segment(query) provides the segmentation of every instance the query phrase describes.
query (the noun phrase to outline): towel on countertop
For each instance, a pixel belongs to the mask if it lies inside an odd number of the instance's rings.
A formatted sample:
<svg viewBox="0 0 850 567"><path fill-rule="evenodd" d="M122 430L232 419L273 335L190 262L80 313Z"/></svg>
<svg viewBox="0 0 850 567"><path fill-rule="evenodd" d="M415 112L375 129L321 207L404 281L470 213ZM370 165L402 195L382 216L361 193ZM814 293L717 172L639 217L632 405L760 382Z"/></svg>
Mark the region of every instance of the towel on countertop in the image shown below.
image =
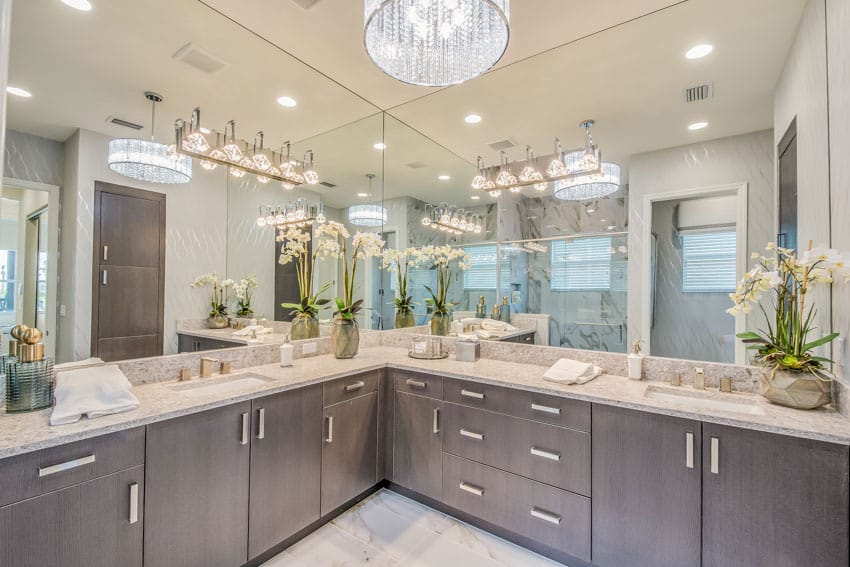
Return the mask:
<svg viewBox="0 0 850 567"><path fill-rule="evenodd" d="M507 332L511 332L519 330L518 328L506 322L489 319L482 319L480 325L483 330L488 331Z"/></svg>
<svg viewBox="0 0 850 567"><path fill-rule="evenodd" d="M583 384L602 374L603 370L599 367L592 364L580 362L572 359L561 358L544 373L544 380L566 384Z"/></svg>
<svg viewBox="0 0 850 567"><path fill-rule="evenodd" d="M132 387L128 379L118 367L113 365L64 371L57 373L54 396L56 402L50 418L50 425L60 425L74 423L81 419L82 415L87 415L90 419L102 416L139 409L139 401L131 391Z"/></svg>

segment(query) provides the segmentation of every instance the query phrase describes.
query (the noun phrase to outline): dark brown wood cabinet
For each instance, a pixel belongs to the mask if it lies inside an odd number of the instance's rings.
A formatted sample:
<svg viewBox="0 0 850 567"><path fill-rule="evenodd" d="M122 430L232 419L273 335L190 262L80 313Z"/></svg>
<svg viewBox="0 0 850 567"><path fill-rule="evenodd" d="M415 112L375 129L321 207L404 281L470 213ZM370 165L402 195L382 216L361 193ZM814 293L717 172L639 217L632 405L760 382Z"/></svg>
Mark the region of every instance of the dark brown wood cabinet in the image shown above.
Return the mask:
<svg viewBox="0 0 850 567"><path fill-rule="evenodd" d="M323 414L324 421L321 478L321 514L326 515L375 485L383 477L383 469L379 477L378 466L378 439L379 393L375 389L367 394L325 407ZM352 385L357 385L361 380L348 380Z"/></svg>
<svg viewBox="0 0 850 567"><path fill-rule="evenodd" d="M178 333L178 353L199 352L229 348L245 346L245 344L236 342L217 339L207 337L203 337L182 333Z"/></svg>
<svg viewBox="0 0 850 567"><path fill-rule="evenodd" d="M213 565L238 566L247 562L249 487L251 401L231 405L150 425L147 430L146 475L147 484L144 553L146 567L204 567Z"/></svg>
<svg viewBox="0 0 850 567"><path fill-rule="evenodd" d="M703 427L703 525L702 566L707 567L846 567L848 563L848 514L850 482L848 478L848 447L827 443L705 423Z"/></svg>
<svg viewBox="0 0 850 567"><path fill-rule="evenodd" d="M143 536L144 466L138 466L130 469L91 480L0 508L0 565L22 567L142 567Z"/></svg>
<svg viewBox="0 0 850 567"><path fill-rule="evenodd" d="M592 410L592 536L593 562L600 567L684 567L700 565L701 526L701 479L700 422L597 404Z"/></svg>
<svg viewBox="0 0 850 567"><path fill-rule="evenodd" d="M393 481L402 486L420 494L437 500L441 499L442 481L442 438L441 421L442 401L405 392L395 391L393 455Z"/></svg>
<svg viewBox="0 0 850 567"><path fill-rule="evenodd" d="M320 476L322 453L322 385L315 385L253 401L250 481L249 558L255 558L319 519L320 515Z"/></svg>

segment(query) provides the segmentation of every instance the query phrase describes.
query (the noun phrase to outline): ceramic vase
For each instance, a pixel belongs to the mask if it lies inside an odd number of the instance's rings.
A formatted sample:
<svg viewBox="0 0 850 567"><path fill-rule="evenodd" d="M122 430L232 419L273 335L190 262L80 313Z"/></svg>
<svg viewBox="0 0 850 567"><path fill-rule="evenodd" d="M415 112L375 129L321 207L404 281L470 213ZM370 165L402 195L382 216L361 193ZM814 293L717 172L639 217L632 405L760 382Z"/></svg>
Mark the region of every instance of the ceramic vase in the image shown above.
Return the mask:
<svg viewBox="0 0 850 567"><path fill-rule="evenodd" d="M415 319L414 314L411 310L407 309L404 310L400 309L395 312L395 329L407 328L415 326Z"/></svg>
<svg viewBox="0 0 850 567"><path fill-rule="evenodd" d="M431 335L438 336L448 336L451 323L451 315L442 313L433 313L430 324Z"/></svg>
<svg viewBox="0 0 850 567"><path fill-rule="evenodd" d="M317 317L304 313L298 313L292 321L290 333L292 340L300 340L319 337L319 323Z"/></svg>
<svg viewBox="0 0 850 567"><path fill-rule="evenodd" d="M207 317L207 324L208 328L213 329L223 329L229 327L229 321L228 317L223 315L217 314L218 315Z"/></svg>
<svg viewBox="0 0 850 567"><path fill-rule="evenodd" d="M359 330L356 321L339 318L335 318L333 322L331 333L331 344L334 356L340 359L347 359L352 358L358 353L359 345Z"/></svg>
<svg viewBox="0 0 850 567"><path fill-rule="evenodd" d="M825 405L831 402L831 381L820 379L809 372L794 372L782 369L770 367L763 367L760 376L760 393L772 403L798 409L814 409Z"/></svg>

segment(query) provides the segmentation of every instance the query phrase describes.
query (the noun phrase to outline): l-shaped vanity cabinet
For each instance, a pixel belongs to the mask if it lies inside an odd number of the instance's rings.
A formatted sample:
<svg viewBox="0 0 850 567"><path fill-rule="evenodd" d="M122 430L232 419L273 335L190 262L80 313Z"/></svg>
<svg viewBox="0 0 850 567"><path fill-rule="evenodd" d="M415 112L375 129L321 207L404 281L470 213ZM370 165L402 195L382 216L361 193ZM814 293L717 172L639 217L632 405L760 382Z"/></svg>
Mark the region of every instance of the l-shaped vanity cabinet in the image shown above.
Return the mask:
<svg viewBox="0 0 850 567"><path fill-rule="evenodd" d="M0 565L14 567L166 566L254 565L314 529L389 480L397 490L570 565L627 566L848 567L850 453L847 446L754 431L411 370L379 369L218 407L114 433L0 460Z"/></svg>

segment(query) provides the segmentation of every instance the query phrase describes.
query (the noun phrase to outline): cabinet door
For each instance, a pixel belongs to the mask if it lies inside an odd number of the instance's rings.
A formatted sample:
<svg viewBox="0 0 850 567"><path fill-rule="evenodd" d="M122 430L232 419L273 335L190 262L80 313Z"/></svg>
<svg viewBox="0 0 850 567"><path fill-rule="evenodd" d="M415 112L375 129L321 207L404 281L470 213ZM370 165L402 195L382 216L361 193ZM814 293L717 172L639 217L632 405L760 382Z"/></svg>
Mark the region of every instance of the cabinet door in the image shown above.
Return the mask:
<svg viewBox="0 0 850 567"><path fill-rule="evenodd" d="M249 466L250 447L250 402L244 402L148 426L146 462L147 491L144 553L146 567L205 567L213 565L243 565L247 560Z"/></svg>
<svg viewBox="0 0 850 567"><path fill-rule="evenodd" d="M249 544L249 558L254 558L320 518L320 484L322 449L321 434L322 406L322 385L309 387L253 401L253 426L251 446Z"/></svg>
<svg viewBox="0 0 850 567"><path fill-rule="evenodd" d="M327 407L324 411L324 437L322 457L321 494L321 514L325 515L376 484L378 480L377 467L378 393L374 391L366 395Z"/></svg>
<svg viewBox="0 0 850 567"><path fill-rule="evenodd" d="M144 467L140 466L0 508L0 565L23 567L141 567L142 561Z"/></svg>
<svg viewBox="0 0 850 567"><path fill-rule="evenodd" d="M402 392L396 392L394 418L393 480L400 485L426 496L439 500L441 496L442 482L442 438L440 425L442 401Z"/></svg>
<svg viewBox="0 0 850 567"><path fill-rule="evenodd" d="M848 566L848 466L848 447L821 442L703 423L703 567L790 567L809 566L827 567Z"/></svg>
<svg viewBox="0 0 850 567"><path fill-rule="evenodd" d="M593 563L602 567L615 567L625 565L632 567L683 567L700 565L700 422L596 404L592 410L592 539Z"/></svg>

